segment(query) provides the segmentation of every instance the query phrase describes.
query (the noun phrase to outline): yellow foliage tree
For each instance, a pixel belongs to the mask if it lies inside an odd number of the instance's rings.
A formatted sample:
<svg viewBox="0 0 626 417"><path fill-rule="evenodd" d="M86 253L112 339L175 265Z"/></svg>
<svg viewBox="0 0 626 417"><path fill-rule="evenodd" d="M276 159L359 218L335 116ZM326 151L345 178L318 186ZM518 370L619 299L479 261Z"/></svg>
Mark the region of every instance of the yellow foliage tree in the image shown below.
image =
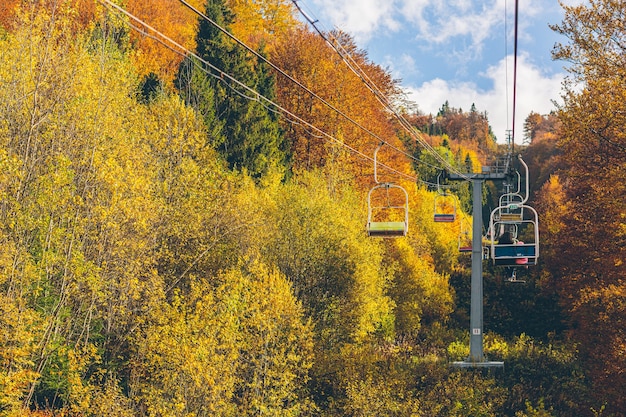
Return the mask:
<svg viewBox="0 0 626 417"><path fill-rule="evenodd" d="M396 331L403 336L411 336L415 337L420 329L422 322L432 325L435 321L444 322L452 311L452 296L447 277L434 271L433 264L419 256L407 240L396 240L393 245L389 245L387 255L392 260L393 282L390 293L396 305L395 312Z"/></svg>
<svg viewBox="0 0 626 417"><path fill-rule="evenodd" d="M186 296L177 291L170 303L163 303L151 312L136 342L137 355L133 361L133 389L136 393L140 408L148 416L165 415L179 416L196 415L226 416L235 414L243 416L264 413L280 416L296 415L304 410L302 395L311 363L312 341L311 327L304 318L301 307L291 292L290 286L280 274L254 262L247 273L239 269L228 270L217 280L224 283L215 289L211 281L192 278Z"/></svg>
<svg viewBox="0 0 626 417"><path fill-rule="evenodd" d="M75 413L89 408L93 383L99 383L100 374L95 370L123 358L126 333L136 325L138 317L132 312L159 295L160 282L155 274L152 230L160 210L156 210L158 200L153 194L156 171L154 161L148 153L151 131L145 124L146 110L133 99L137 79L127 58L115 47L115 40L102 33L77 34L75 20L79 17L70 6L57 9L38 8L16 22L14 33L2 39L0 47L4 58L0 70L8 82L0 87L0 95L8 107L4 108L0 139L7 176L2 188L6 198L0 221L8 239L16 248L7 288L20 289L17 293L7 292L14 305L24 304L19 310L23 323L31 323L36 351L31 350L29 375L39 377L18 395L24 397L23 405L30 406L35 398L51 407L66 406ZM36 331L36 322L29 309L37 306L43 331ZM55 19L50 18L49 12L55 12ZM94 382L86 377L94 374Z"/></svg>
<svg viewBox="0 0 626 417"><path fill-rule="evenodd" d="M292 2L285 0L263 0L259 1L245 0L228 0L227 3L235 15L235 21L231 26L232 34L256 50L262 45L267 47L269 51L273 50L273 45L280 39L286 37L288 32L301 25L294 15L294 7Z"/></svg>

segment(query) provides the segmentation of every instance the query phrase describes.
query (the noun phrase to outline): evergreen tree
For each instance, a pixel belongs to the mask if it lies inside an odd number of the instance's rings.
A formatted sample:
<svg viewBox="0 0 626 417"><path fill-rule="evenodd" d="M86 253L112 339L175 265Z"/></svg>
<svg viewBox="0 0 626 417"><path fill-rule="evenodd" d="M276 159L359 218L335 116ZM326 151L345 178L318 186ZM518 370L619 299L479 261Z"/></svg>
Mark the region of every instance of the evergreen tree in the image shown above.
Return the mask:
<svg viewBox="0 0 626 417"><path fill-rule="evenodd" d="M271 99L275 98L275 81L266 64L247 53L243 48L227 36L214 24L201 18L197 38L197 55L215 68L206 68L205 64L188 59L181 65L176 83L186 101L200 111L207 125L209 142L222 154L231 169L245 169L255 177L260 177L272 167L284 164L286 150L282 148L283 140L276 114L267 108L265 101L261 96ZM234 20L234 16L223 0L208 0L205 14L219 26L226 29ZM227 75L231 76L246 86L257 92L258 96L234 82Z"/></svg>

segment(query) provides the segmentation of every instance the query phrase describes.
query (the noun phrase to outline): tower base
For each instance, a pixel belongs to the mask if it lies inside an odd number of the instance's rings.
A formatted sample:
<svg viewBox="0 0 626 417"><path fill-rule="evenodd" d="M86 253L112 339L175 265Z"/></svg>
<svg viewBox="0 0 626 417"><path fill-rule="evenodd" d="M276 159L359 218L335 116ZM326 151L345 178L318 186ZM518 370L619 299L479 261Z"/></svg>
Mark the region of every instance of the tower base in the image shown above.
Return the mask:
<svg viewBox="0 0 626 417"><path fill-rule="evenodd" d="M488 361L474 362L465 360L467 361L456 361L451 363L451 366L459 368L504 368L504 362L500 361Z"/></svg>

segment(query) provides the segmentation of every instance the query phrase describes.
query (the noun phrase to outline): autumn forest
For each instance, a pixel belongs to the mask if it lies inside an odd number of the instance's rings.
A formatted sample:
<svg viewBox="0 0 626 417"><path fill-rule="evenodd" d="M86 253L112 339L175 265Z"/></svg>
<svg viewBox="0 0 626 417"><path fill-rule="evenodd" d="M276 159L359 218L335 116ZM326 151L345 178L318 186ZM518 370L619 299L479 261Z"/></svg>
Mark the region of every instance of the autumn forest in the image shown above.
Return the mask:
<svg viewBox="0 0 626 417"><path fill-rule="evenodd" d="M403 92L400 81L368 58L347 33L317 31L303 19L292 0L2 0L0 12L0 415L9 417L252 416L408 416L614 417L626 415L626 21L623 1L591 0L565 8L564 20L551 28L568 40L551 51L569 72L558 104L550 114L530 113L517 133L525 144L514 148L528 166L529 203L538 210L541 250L537 264L517 271L523 283L506 282L506 269L484 260L484 354L504 367L460 369L450 365L469 356L471 256L461 250L472 223L472 187L467 181L447 182L442 172L475 173L511 152L480 107L457 108L452 96L436 114L425 114ZM367 236L368 194L376 179L400 185L408 193L408 234L388 239ZM442 185L453 196L456 218L443 223L432 220ZM483 191L483 219L486 223L503 190L500 183L486 182Z"/></svg>

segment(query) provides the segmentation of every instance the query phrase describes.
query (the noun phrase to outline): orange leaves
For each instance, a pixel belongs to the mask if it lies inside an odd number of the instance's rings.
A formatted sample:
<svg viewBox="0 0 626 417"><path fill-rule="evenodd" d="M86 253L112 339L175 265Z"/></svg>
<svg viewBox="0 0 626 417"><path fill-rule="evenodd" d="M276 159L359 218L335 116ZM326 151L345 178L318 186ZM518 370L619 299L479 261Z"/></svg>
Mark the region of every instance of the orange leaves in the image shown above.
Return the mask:
<svg viewBox="0 0 626 417"><path fill-rule="evenodd" d="M228 3L237 17L232 27L224 28L256 50L262 44L272 49L272 45L289 30L298 24L292 13L293 7L290 2L283 0L269 0L259 1L233 0ZM128 11L191 51L195 50L199 16L178 0L129 0L127 7ZM169 50L154 40L133 30L131 34L137 53L134 59L140 75L146 75L152 72L168 83L172 81L182 60L182 56ZM204 14L205 0L186 0L189 5Z"/></svg>
<svg viewBox="0 0 626 417"><path fill-rule="evenodd" d="M22 0L5 0L0 3L0 26L6 28L10 28L11 24L12 24L16 8L21 1Z"/></svg>
<svg viewBox="0 0 626 417"><path fill-rule="evenodd" d="M15 30L14 26L20 13L25 14L32 13L36 11L57 12L62 9L66 9L65 12L71 9L76 18L73 20L74 30L78 31L87 27L94 22L95 8L95 2L92 0L74 0L71 2L60 2L53 0L3 0L0 4L0 28L4 28L10 31Z"/></svg>
<svg viewBox="0 0 626 417"><path fill-rule="evenodd" d="M277 77L278 99L287 109L332 137L328 137L318 131L302 125L287 125L285 130L292 144L295 167L311 168L325 165L329 160L349 161L348 165L353 177L362 178L364 174L371 179L373 163L351 153L338 158L339 154L348 152L345 147L337 146L336 141L343 143L369 156L373 156L374 150L382 139L395 145L400 145L390 121L390 117L372 92L367 89L363 82L319 36L306 30L294 30L278 45L271 58L280 67L319 97L313 95L282 76ZM368 61L365 53L358 52L350 37L340 33L335 33L359 64L391 100L397 92L389 74L379 67ZM396 152L389 155L395 160L385 159L388 164L398 167L397 162L406 160Z"/></svg>
<svg viewBox="0 0 626 417"><path fill-rule="evenodd" d="M567 37L570 41L568 45L557 44L553 51L553 57L571 62L572 67L568 69L582 80L589 77L606 77L623 67L623 56L626 50L625 36L623 21L623 3L615 0L597 0L587 4L580 4L569 6L563 6L566 12L563 22L559 25L552 25L553 30Z"/></svg>
<svg viewBox="0 0 626 417"><path fill-rule="evenodd" d="M626 384L626 376L623 371L626 364L626 335L624 319L626 315L626 284L623 280L617 284L591 286L582 289L579 299L575 301L574 310L577 316L586 318L579 321L580 328L576 331L584 338L583 350L586 354L588 365L589 373L597 386L602 387L603 398L613 398L611 409L622 410L626 408L626 400L623 396L623 388Z"/></svg>
<svg viewBox="0 0 626 417"><path fill-rule="evenodd" d="M626 138L623 127L626 122L626 91L623 81L626 74L623 63L624 48L623 6L621 2L612 0L599 0L575 6L565 6L565 17L562 24L554 27L557 32L566 36L571 42L567 45L557 45L553 56L571 63L570 71L584 88L580 89L569 88L559 115L562 127L558 142L563 155L561 159L563 165L560 175L563 181L563 192L556 195L563 203L546 207L547 225L557 226L545 234L546 243L554 252L547 252L546 265L553 273L563 304L574 324L572 334L580 342L587 369L595 386L594 395L598 401L607 401L607 412L625 409L623 394L614 388L624 386L624 331L623 318L626 313L624 285L626 249L624 239L626 202Z"/></svg>
<svg viewBox="0 0 626 417"><path fill-rule="evenodd" d="M129 0L127 10L158 30L190 50L195 49L198 16L176 0ZM134 59L140 75L146 75L152 72L156 74L164 81L171 82L175 75L182 57L150 38L143 36L136 31L132 31L131 36L138 51ZM204 0L188 0L188 3L204 13Z"/></svg>

